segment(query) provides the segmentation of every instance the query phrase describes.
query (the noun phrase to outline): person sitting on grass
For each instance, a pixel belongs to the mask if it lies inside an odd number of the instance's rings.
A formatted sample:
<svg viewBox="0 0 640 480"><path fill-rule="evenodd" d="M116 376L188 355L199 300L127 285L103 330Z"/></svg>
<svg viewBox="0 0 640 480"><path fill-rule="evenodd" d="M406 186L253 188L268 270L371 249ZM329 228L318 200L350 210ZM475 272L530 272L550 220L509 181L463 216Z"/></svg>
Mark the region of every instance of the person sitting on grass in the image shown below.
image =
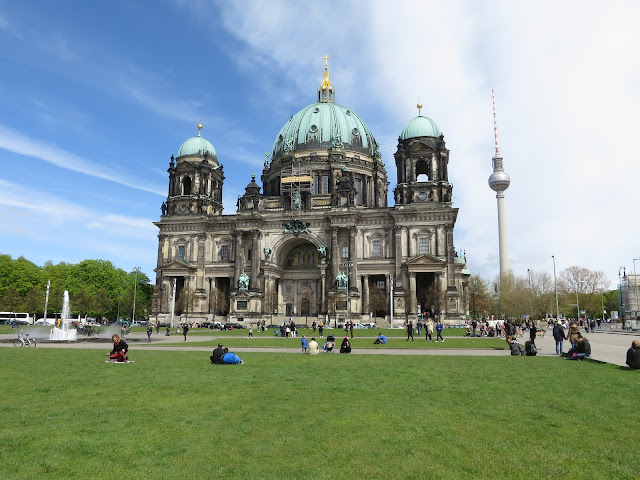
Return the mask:
<svg viewBox="0 0 640 480"><path fill-rule="evenodd" d="M107 354L113 361L118 362L126 362L128 359L128 346L126 342L118 334L112 335L113 346L113 350Z"/></svg>
<svg viewBox="0 0 640 480"><path fill-rule="evenodd" d="M225 364L244 364L244 361L234 353L228 351L228 348L224 348L224 353L222 357L222 363Z"/></svg>
<svg viewBox="0 0 640 480"><path fill-rule="evenodd" d="M342 342L340 349L340 353L351 353L351 347L348 336L345 336L345 337Z"/></svg>
<svg viewBox="0 0 640 480"><path fill-rule="evenodd" d="M380 332L378 336L374 342L374 344L385 344L387 343L387 339L385 335L384 335Z"/></svg>
<svg viewBox="0 0 640 480"><path fill-rule="evenodd" d="M640 369L640 341L634 340L631 346L627 352L626 364L632 369Z"/></svg>
<svg viewBox="0 0 640 480"><path fill-rule="evenodd" d="M309 354L314 355L320 354L319 353L319 346L314 337L313 336L309 342L308 347Z"/></svg>
<svg viewBox="0 0 640 480"><path fill-rule="evenodd" d="M211 357L210 355L210 359L213 364L222 364L222 356L225 354L222 343L218 343L218 344L217 348L213 350L213 353Z"/></svg>
<svg viewBox="0 0 640 480"><path fill-rule="evenodd" d="M575 340L575 347L570 350L565 357L565 359L572 360L580 360L587 357L590 357L591 352L591 348L588 340L579 333Z"/></svg>

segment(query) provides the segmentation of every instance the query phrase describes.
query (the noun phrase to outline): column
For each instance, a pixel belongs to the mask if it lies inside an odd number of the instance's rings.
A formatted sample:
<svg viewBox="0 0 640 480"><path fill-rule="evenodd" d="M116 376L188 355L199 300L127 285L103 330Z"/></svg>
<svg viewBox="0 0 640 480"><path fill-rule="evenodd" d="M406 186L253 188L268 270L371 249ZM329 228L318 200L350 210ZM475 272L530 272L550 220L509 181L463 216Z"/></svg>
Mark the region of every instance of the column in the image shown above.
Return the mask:
<svg viewBox="0 0 640 480"><path fill-rule="evenodd" d="M455 251L453 241L453 229L451 226L447 226L446 230L448 255L447 256L448 265L447 284L447 290L452 291L456 291L455 278Z"/></svg>
<svg viewBox="0 0 640 480"><path fill-rule="evenodd" d="M338 250L338 227L331 227L331 260L332 274L331 285L333 285L333 282L338 274L339 270L339 265L340 253Z"/></svg>
<svg viewBox="0 0 640 480"><path fill-rule="evenodd" d="M320 308L320 312L318 313L323 313L326 311L325 306L325 302L326 280L326 267L322 269L321 274L321 280L320 301L321 301Z"/></svg>
<svg viewBox="0 0 640 480"><path fill-rule="evenodd" d="M417 301L416 290L416 272L409 272L409 278L410 300L410 304L411 305L407 306L406 313L409 315L416 312ZM408 318L412 318L411 316Z"/></svg>
<svg viewBox="0 0 640 480"><path fill-rule="evenodd" d="M205 242L206 236L203 234L199 234L197 237L197 256L196 289L201 292L204 288L205 250Z"/></svg>
<svg viewBox="0 0 640 480"><path fill-rule="evenodd" d="M351 275L349 279L349 291L354 290L359 291L358 279L357 272L357 247L356 243L357 227L350 227L349 255L349 259L352 263L351 271Z"/></svg>
<svg viewBox="0 0 640 480"><path fill-rule="evenodd" d="M231 286L232 291L238 288L238 284L239 278L243 271L243 266L242 262L243 254L243 232L237 231L236 232L235 258L234 263L234 285Z"/></svg>
<svg viewBox="0 0 640 480"><path fill-rule="evenodd" d="M398 226L394 226L394 236L395 258L395 271L394 282L396 286L401 287L402 282L400 278L400 273L402 262L402 227Z"/></svg>
<svg viewBox="0 0 640 480"><path fill-rule="evenodd" d="M370 310L369 303L369 282L368 275L363 275L363 292L362 309L362 313L364 314L368 314Z"/></svg>
<svg viewBox="0 0 640 480"><path fill-rule="evenodd" d="M260 230L255 230L251 233L253 234L252 243L251 273L250 284L250 288L253 290L259 290L258 277L260 266L260 245L259 241L260 235Z"/></svg>

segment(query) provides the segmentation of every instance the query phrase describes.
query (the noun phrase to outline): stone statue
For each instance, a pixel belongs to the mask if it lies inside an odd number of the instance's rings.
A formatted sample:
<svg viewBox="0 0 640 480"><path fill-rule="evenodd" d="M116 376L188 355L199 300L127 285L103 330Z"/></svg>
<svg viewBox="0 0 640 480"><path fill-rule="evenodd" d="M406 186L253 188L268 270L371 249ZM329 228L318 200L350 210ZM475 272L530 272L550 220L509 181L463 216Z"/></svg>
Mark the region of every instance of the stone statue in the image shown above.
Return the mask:
<svg viewBox="0 0 640 480"><path fill-rule="evenodd" d="M163 202L161 207L162 215L165 216L167 212L167 206L166 202Z"/></svg>
<svg viewBox="0 0 640 480"><path fill-rule="evenodd" d="M238 289L241 290L247 290L249 286L249 277L246 273L242 273L239 278L238 283Z"/></svg>
<svg viewBox="0 0 640 480"><path fill-rule="evenodd" d="M321 259L326 259L327 253L327 246L325 245L319 245L317 249L320 255Z"/></svg>
<svg viewBox="0 0 640 480"><path fill-rule="evenodd" d="M340 272L339 273L336 277L336 281L338 289L346 289L348 280L346 273Z"/></svg>
<svg viewBox="0 0 640 480"><path fill-rule="evenodd" d="M297 210L301 209L301 197L300 193L296 192L292 193L292 207Z"/></svg>
<svg viewBox="0 0 640 480"><path fill-rule="evenodd" d="M266 152L264 155L264 167L268 167L269 166L269 162L270 152Z"/></svg>
<svg viewBox="0 0 640 480"><path fill-rule="evenodd" d="M264 247L263 252L264 250L265 259L266 261L270 261L271 253L272 253L272 249L269 247Z"/></svg>

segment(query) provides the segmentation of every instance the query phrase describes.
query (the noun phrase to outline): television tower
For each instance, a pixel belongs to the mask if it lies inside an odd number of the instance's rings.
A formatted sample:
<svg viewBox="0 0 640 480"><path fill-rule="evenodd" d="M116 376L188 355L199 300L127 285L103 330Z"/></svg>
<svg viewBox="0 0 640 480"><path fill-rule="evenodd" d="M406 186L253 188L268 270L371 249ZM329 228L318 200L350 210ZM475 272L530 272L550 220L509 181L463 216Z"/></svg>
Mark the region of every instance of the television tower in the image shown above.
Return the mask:
<svg viewBox="0 0 640 480"><path fill-rule="evenodd" d="M510 186L510 178L503 168L503 159L499 151L497 132L496 112L494 91L492 90L494 125L495 153L492 159L493 171L488 181L490 188L496 192L498 215L499 245L500 277L502 279L509 271L509 265L508 250L504 198L504 191Z"/></svg>

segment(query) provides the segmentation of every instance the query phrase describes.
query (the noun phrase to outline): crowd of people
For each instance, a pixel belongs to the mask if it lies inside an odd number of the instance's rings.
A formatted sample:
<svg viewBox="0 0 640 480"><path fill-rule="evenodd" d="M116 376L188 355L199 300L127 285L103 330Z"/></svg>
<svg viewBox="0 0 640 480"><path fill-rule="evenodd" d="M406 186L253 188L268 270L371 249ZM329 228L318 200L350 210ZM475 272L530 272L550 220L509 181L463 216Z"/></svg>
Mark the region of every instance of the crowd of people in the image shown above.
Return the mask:
<svg viewBox="0 0 640 480"><path fill-rule="evenodd" d="M539 330L534 322L517 325L508 320L491 324L487 322L478 322L474 320L467 327L468 336L504 337L510 348L512 355L524 355L533 356L537 355L536 337L545 330ZM597 322L585 321L579 322L573 321L569 324L554 319L549 324L555 344L555 353L565 359L578 361L591 356L591 346L589 341L581 332L582 327L586 333L593 333L595 326L600 327ZM406 325L407 340L414 340L414 331L425 330L425 341L431 341L434 330L437 334L436 342L446 340L441 336L444 326L440 319L434 326L432 318L427 318L426 323L418 322L415 328L412 321L408 321ZM112 338L113 348L107 355L110 362L128 362L128 345L121 335L114 334ZM209 360L215 364L244 364L242 359L219 343ZM640 369L640 341L634 340L626 355L626 365L632 369ZM301 353L306 354L317 355L321 349L314 336L309 341L305 335L301 336ZM279 327L284 337L296 337L298 332L295 324L291 318ZM339 353L351 353L348 323L345 329L347 333L341 343ZM335 337L329 335L322 346L322 350L332 354L335 347ZM380 331L373 343L377 345L387 345L387 337ZM518 342L518 337L524 337L524 329L529 331L529 340L525 342L524 349ZM322 338L323 323L312 323L313 333L317 330ZM568 341L571 346L567 353L563 351L564 341ZM185 342L189 327L182 325ZM150 324L147 329L147 335L149 342L152 330ZM251 325L249 336L252 336L253 325ZM258 325L259 330L265 325Z"/></svg>

